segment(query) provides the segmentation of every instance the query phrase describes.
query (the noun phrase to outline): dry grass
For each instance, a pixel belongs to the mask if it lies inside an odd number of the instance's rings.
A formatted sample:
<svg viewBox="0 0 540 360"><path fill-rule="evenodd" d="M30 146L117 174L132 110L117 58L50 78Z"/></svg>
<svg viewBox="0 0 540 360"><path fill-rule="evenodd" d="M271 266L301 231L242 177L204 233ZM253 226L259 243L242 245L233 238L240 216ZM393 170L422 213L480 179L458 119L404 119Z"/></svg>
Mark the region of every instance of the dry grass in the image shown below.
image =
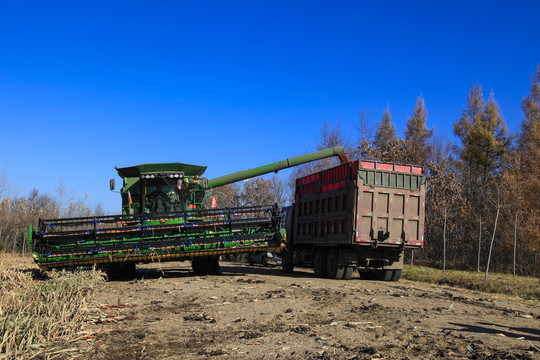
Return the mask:
<svg viewBox="0 0 540 360"><path fill-rule="evenodd" d="M529 300L540 300L540 288L539 279L530 277L520 276L515 277L509 274L503 274L495 273L489 274L487 281L484 273L464 271L448 270L446 272L436 269L419 266L405 266L403 273L403 277L409 280L446 285L490 293L507 295Z"/></svg>
<svg viewBox="0 0 540 360"><path fill-rule="evenodd" d="M0 254L0 359L21 359L65 357L74 341L78 338L87 320L88 311L86 306L88 299L94 290L104 279L103 273L96 271L64 272L43 272L37 269L31 259L9 254Z"/></svg>

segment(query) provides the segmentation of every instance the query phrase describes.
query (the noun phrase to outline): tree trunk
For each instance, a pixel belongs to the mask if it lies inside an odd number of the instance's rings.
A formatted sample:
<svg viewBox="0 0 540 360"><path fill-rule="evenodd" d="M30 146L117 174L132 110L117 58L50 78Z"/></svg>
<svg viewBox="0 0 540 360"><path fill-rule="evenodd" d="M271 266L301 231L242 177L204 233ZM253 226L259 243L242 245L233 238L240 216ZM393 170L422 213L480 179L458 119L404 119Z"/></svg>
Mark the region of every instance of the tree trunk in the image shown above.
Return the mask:
<svg viewBox="0 0 540 360"><path fill-rule="evenodd" d="M515 216L514 231L514 235L513 260L513 275L515 278L516 274L516 253L517 235L517 215L518 217L517 211Z"/></svg>
<svg viewBox="0 0 540 360"><path fill-rule="evenodd" d="M489 269L492 251L493 245L497 227L498 218L500 210L500 200L498 199L497 207L497 211L496 216L494 227L491 241L490 246L487 264L486 268L485 279L487 280Z"/></svg>
<svg viewBox="0 0 540 360"><path fill-rule="evenodd" d="M24 233L22 244L22 257L24 257L26 248L26 241L28 238L27 233L26 235L26 230Z"/></svg>
<svg viewBox="0 0 540 360"><path fill-rule="evenodd" d="M481 247L481 243L482 225L482 219L480 215L479 228L479 232L478 249L478 253L477 268L477 272L481 271L480 270L480 263Z"/></svg>
<svg viewBox="0 0 540 360"><path fill-rule="evenodd" d="M18 234L19 233L17 229L16 234L14 240L12 252L15 253L16 251L16 246L17 242Z"/></svg>
<svg viewBox="0 0 540 360"><path fill-rule="evenodd" d="M447 271L446 270L446 236L447 218L447 208L445 208L444 214L445 218L444 221L443 240L443 272Z"/></svg>

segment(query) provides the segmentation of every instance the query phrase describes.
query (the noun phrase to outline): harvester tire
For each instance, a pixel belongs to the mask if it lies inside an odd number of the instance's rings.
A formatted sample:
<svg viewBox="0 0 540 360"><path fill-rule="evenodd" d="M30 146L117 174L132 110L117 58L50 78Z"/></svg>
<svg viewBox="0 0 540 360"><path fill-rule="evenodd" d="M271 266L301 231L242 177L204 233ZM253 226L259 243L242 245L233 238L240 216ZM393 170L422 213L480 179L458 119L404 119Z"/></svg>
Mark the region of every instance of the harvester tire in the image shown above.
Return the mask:
<svg viewBox="0 0 540 360"><path fill-rule="evenodd" d="M208 265L209 275L218 275L220 266L219 265L219 257L217 256L213 256L208 259Z"/></svg>
<svg viewBox="0 0 540 360"><path fill-rule="evenodd" d="M288 250L284 250L282 253L282 271L286 273L292 273L294 270L294 265L291 253L290 255Z"/></svg>
<svg viewBox="0 0 540 360"><path fill-rule="evenodd" d="M315 276L322 278L326 278L327 276L327 262L326 255L325 251L321 248L315 250L313 257L312 263Z"/></svg>
<svg viewBox="0 0 540 360"><path fill-rule="evenodd" d="M193 271L196 276L213 275L219 275L219 260L217 256L208 256L206 257L199 257L193 258L192 263L192 267Z"/></svg>
<svg viewBox="0 0 540 360"><path fill-rule="evenodd" d="M402 270L400 269L398 270L394 270L393 273L391 280L392 281L397 281L401 278Z"/></svg>
<svg viewBox="0 0 540 360"><path fill-rule="evenodd" d="M108 265L106 269L108 280L130 280L134 278L136 274L136 265L133 261L129 263L113 263Z"/></svg>

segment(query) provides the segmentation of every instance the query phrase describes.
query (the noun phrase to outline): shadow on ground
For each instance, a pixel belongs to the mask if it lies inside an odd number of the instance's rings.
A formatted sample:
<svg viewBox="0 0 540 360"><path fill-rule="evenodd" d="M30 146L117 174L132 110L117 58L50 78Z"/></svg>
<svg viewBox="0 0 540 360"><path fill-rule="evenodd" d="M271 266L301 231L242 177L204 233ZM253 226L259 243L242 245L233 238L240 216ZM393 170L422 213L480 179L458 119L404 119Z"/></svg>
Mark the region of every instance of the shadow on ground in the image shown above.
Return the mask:
<svg viewBox="0 0 540 360"><path fill-rule="evenodd" d="M477 323L478 325L465 324L457 323L448 323L461 328L455 328L453 329L449 328L446 330L450 330L462 332L466 332L482 334L494 334L492 335L501 334L510 338L523 338L529 341L540 341L540 330L530 328L508 327L508 326L491 323Z"/></svg>
<svg viewBox="0 0 540 360"><path fill-rule="evenodd" d="M220 276L235 276L250 275L254 274L259 275L269 275L290 278L313 278L315 274L305 271L296 271L293 273L286 273L282 271L280 267L272 267L252 266L244 265L239 263L225 262L220 262ZM177 266L172 266L168 264L164 266L160 266L156 264L151 264L137 268L136 279L174 278L191 277L196 277L191 269L191 266L187 263Z"/></svg>

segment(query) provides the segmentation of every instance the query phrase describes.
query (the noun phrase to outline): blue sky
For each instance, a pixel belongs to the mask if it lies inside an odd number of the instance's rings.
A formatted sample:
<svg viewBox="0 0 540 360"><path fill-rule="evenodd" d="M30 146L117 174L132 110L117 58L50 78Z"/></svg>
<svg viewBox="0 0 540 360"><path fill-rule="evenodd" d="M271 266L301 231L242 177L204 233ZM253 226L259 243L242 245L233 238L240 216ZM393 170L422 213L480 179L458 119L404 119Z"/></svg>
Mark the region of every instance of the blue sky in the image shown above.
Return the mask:
<svg viewBox="0 0 540 360"><path fill-rule="evenodd" d="M17 194L25 195L33 188L52 195L61 180L76 196L88 192L91 204L101 202L109 213L119 212L119 196L108 191L108 179L117 176L114 168L142 163L178 161L209 166L205 176L212 178L312 151L322 123L339 121L354 140L359 109L369 112L373 128L388 105L398 131L402 130L418 96L424 96L428 112L428 125L439 133L452 137L452 125L463 110L469 90L477 81L483 86L485 97L493 89L510 131L518 129L522 117L521 100L530 90L530 78L540 61L540 1L530 1L377 1L195 1L115 2L83 1L49 2L5 1L0 4L0 171L5 173Z"/></svg>

